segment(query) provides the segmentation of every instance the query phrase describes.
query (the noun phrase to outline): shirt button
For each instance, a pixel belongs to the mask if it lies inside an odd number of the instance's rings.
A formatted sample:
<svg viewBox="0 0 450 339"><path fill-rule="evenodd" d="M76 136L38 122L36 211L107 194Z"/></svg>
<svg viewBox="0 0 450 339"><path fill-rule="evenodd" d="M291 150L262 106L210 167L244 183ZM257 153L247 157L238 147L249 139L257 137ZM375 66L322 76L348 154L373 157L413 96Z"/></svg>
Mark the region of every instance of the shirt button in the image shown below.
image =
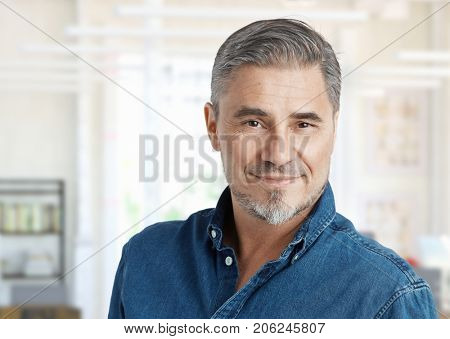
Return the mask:
<svg viewBox="0 0 450 339"><path fill-rule="evenodd" d="M233 259L229 256L227 256L225 260L225 264L228 266L232 265L233 261Z"/></svg>
<svg viewBox="0 0 450 339"><path fill-rule="evenodd" d="M212 238L216 238L217 234L215 230L212 230L211 233Z"/></svg>

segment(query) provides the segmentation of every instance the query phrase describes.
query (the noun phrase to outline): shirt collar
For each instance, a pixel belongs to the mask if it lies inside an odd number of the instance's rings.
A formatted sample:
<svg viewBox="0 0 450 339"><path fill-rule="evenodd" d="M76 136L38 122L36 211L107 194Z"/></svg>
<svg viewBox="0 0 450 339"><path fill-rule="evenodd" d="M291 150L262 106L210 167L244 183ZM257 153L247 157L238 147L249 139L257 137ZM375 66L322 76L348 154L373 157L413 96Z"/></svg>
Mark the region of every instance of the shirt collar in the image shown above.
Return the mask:
<svg viewBox="0 0 450 339"><path fill-rule="evenodd" d="M296 233L293 239L282 253L282 256L288 253L295 246L300 244L298 251L305 250L310 246L332 221L336 214L334 196L330 183L327 181L323 192L306 219L302 223L302 225ZM227 214L232 212L231 192L228 184L222 193L212 214L212 217L207 228L208 234L213 243L214 247L218 250L222 248L223 227Z"/></svg>

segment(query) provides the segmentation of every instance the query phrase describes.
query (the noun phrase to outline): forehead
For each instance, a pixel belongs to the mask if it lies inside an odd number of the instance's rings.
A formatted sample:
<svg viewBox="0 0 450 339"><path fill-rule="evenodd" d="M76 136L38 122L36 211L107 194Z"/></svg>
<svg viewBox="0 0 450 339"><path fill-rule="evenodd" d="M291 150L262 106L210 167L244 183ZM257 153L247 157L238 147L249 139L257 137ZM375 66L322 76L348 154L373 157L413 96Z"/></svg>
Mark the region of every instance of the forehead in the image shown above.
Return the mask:
<svg viewBox="0 0 450 339"><path fill-rule="evenodd" d="M220 111L228 115L233 111L242 106L257 107L275 113L291 113L297 110L307 110L314 111L325 114L332 111L322 74L318 65L305 68L291 67L264 67L249 65L245 65L240 67L233 72L220 99Z"/></svg>

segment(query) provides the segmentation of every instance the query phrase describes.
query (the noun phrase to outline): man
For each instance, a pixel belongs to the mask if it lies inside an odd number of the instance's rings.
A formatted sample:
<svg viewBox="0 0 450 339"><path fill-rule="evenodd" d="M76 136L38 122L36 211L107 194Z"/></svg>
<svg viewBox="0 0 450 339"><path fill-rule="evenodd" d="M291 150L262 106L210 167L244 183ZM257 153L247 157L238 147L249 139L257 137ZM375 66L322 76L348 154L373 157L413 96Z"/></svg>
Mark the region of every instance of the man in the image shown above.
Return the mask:
<svg viewBox="0 0 450 339"><path fill-rule="evenodd" d="M328 178L338 119L341 77L340 68L332 48L318 33L301 21L278 19L254 22L231 35L218 50L212 72L211 103L205 103L204 114L208 133L214 149L220 151L228 185L221 195L216 207L196 212L184 221L161 222L147 227L125 244L114 282L108 318L436 318L437 314L429 285L413 271L410 265L393 251L358 233L350 221L336 212L332 190Z"/></svg>

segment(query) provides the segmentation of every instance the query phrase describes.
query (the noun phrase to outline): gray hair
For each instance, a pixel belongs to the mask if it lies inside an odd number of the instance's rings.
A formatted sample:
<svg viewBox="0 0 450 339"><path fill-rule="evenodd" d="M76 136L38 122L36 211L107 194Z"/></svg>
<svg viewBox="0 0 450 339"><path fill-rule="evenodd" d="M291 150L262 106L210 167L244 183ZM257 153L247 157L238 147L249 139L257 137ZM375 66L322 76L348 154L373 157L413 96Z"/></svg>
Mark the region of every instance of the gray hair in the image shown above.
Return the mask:
<svg viewBox="0 0 450 339"><path fill-rule="evenodd" d="M219 102L219 97L224 92L227 81L231 78L233 71L242 65L273 66L288 66L295 65L303 67L319 65L326 84L328 97L334 112L339 110L341 82L341 74L340 67L335 54L330 44L317 32L304 22L293 19L273 19L271 20L263 20L254 22L238 30L228 37L218 50L212 70L211 93L211 101L216 115L218 114Z"/></svg>

